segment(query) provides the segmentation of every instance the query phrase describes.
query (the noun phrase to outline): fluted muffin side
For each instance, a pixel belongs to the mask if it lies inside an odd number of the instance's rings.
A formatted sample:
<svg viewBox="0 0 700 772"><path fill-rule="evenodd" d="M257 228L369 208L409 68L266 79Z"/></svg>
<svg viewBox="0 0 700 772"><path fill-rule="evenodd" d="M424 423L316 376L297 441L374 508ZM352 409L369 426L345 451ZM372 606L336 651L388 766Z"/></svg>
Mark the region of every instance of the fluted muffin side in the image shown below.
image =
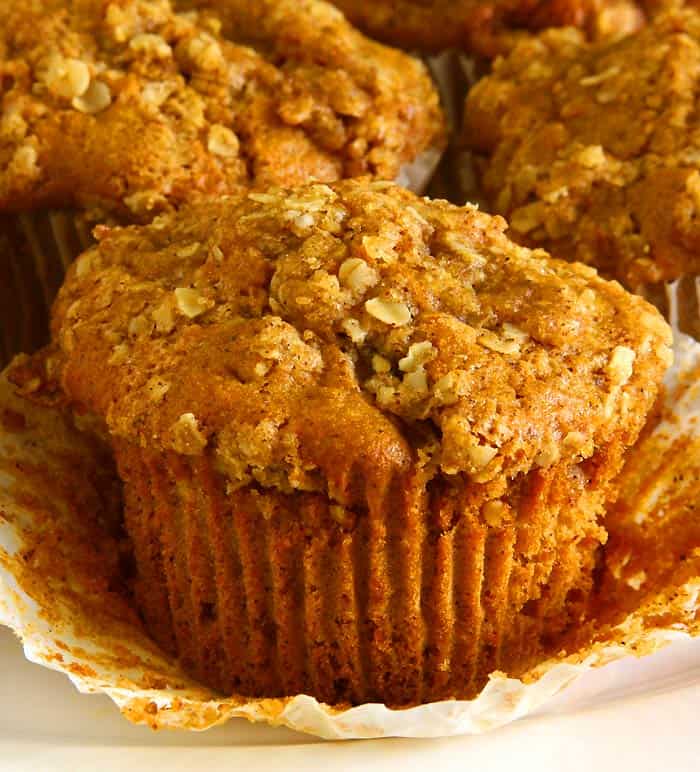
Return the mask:
<svg viewBox="0 0 700 772"><path fill-rule="evenodd" d="M387 476L383 488L369 492L365 506L344 510L317 493L280 493L248 486L234 491L211 457L190 458L175 453L155 454L121 442L115 450L127 494L126 525L134 545L137 569L136 592L148 629L165 649L181 658L186 669L220 692L269 697L307 692L328 703L381 701L395 706L474 696L496 668L516 675L541 656L554 636L580 620L593 585L593 568L606 535L599 518L622 454L622 444L599 451L608 454L604 474L566 463L522 476L505 496L493 499L494 487L476 489L457 480L429 479L419 470Z"/></svg>

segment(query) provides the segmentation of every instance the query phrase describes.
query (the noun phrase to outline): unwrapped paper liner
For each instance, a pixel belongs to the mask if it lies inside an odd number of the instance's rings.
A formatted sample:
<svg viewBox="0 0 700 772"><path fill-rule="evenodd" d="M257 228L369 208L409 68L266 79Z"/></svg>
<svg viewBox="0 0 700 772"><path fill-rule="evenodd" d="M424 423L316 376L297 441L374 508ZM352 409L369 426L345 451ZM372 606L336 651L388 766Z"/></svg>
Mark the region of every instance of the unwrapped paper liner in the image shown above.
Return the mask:
<svg viewBox="0 0 700 772"><path fill-rule="evenodd" d="M0 622L10 626L22 640L27 659L66 674L82 692L107 694L129 720L156 728L207 729L236 716L288 727L330 739L394 736L426 737L485 732L533 712L589 669L632 654L645 655L672 641L700 634L700 516L696 507L700 497L700 344L679 334L676 345L676 362L666 379L666 405L654 428L641 440L625 471L625 499L608 517L610 539L603 585L606 601L576 633L576 640L561 641L561 650L517 680L495 672L479 696L469 701L448 701L395 711L377 703L351 707L323 705L305 694L283 699L224 698L195 683L149 639L119 585L124 551L121 547L117 513L110 513L107 503L114 478L101 449L57 410L37 407L17 396L5 377L0 380ZM673 537L663 537L670 524Z"/></svg>

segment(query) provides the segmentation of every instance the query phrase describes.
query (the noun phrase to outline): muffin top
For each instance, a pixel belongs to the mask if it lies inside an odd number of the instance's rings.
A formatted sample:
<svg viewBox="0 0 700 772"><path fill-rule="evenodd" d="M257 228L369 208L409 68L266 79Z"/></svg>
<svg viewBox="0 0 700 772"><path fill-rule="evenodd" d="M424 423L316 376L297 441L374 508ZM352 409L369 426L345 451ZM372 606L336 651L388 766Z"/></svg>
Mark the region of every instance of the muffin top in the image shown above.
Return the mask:
<svg viewBox="0 0 700 772"><path fill-rule="evenodd" d="M333 0L347 15L351 21L382 40L408 47L433 50L455 47L491 57L507 49L526 30L535 30L556 26L574 26L582 28L590 37L611 36L618 37L637 29L644 19L636 3L631 0L373 0ZM200 3L217 3L222 0L194 0Z"/></svg>
<svg viewBox="0 0 700 772"><path fill-rule="evenodd" d="M700 272L700 134L700 115L696 109L700 92L700 15L693 10L664 13L645 29L615 44L589 44L574 30L549 31L518 46L509 57L496 63L493 74L475 86L467 99L466 134L468 144L485 157L482 162L482 186L495 209L509 218L512 236L525 244L547 247L554 255L590 263L635 291L645 285Z"/></svg>
<svg viewBox="0 0 700 772"><path fill-rule="evenodd" d="M223 38L217 18L174 12L169 0L0 0L0 209L16 211L41 206L77 206L115 212L132 219L144 219L199 194L221 194L271 185L292 185L311 180L328 181L363 174L392 179L423 151L443 144L443 123L438 97L421 62L370 41L354 30L334 7L317 0L272 3L271 17L252 42L242 23L238 34ZM251 27L257 14L253 6L240 12Z"/></svg>
<svg viewBox="0 0 700 772"><path fill-rule="evenodd" d="M357 180L226 198L193 204L177 214L160 215L150 226L97 229L98 244L75 261L53 310L54 347L46 355L47 370L79 411L98 417L112 436L148 449L194 455L212 451L233 485L255 482L284 489L326 490L331 497L354 496L350 477L367 486L408 469L425 468L430 474L467 475L476 482L504 481L520 472L591 455L602 441L635 439L669 359L670 330L657 312L643 300L598 277L593 269L550 259L508 240L503 219L439 201L424 200L390 183Z"/></svg>

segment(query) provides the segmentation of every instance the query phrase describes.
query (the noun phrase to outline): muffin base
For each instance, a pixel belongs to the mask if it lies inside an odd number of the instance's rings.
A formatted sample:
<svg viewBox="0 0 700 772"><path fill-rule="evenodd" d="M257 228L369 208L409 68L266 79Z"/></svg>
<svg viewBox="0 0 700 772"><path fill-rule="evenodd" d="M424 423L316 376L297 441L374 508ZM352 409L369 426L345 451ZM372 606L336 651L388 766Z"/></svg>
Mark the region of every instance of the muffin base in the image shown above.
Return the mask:
<svg viewBox="0 0 700 772"><path fill-rule="evenodd" d="M375 700L394 707L476 695L495 669L517 675L542 656L550 639L581 619L593 586L597 555L607 535L597 522L608 475L599 455L586 472L562 465L530 473L512 486L507 500L517 514L514 523L491 525L480 515L489 487L405 477L390 479L363 512L347 512L340 521L324 495L311 493L284 494L251 486L231 491L209 457L150 454L126 443L117 445L117 462L125 485L127 530L133 543L137 570L135 593L147 627L159 644L180 659L185 671L222 693L272 697L306 693L324 702L358 704Z"/></svg>

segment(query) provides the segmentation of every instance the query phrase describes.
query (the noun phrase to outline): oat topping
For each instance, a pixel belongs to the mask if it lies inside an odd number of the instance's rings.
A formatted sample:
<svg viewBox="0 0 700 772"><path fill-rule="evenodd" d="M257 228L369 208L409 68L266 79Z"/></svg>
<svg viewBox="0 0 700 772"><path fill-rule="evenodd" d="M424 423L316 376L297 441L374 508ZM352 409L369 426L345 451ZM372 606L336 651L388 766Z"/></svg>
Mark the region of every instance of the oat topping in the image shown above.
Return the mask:
<svg viewBox="0 0 700 772"><path fill-rule="evenodd" d="M432 473L468 475L474 482L491 484L526 471L589 458L601 443L636 436L668 361L669 330L657 312L642 299L627 294L619 285L603 281L588 266L570 265L513 244L504 234L505 222L476 210L420 198L398 188L360 180L220 199L192 206L146 227L100 230L99 243L73 266L55 307L53 328L60 381L69 397L83 408L104 417L111 434L188 454L213 453L234 487L253 481L285 489L330 490L343 453L357 454L368 476L379 466L402 468L417 458ZM289 211L314 211L315 224L302 234L287 217ZM395 260L367 250L367 238L393 241ZM358 270L372 276L371 298L351 286ZM484 517L497 517L493 507Z"/></svg>
<svg viewBox="0 0 700 772"><path fill-rule="evenodd" d="M196 455L201 453L207 443L207 439L203 434L194 413L183 413L173 425L171 431L172 435L171 446L175 450L186 455Z"/></svg>
<svg viewBox="0 0 700 772"><path fill-rule="evenodd" d="M491 57L506 50L527 31L559 26L574 26L582 28L589 37L620 37L638 28L644 20L638 4L628 0L333 0L348 16L352 21L380 39L410 48L429 49L459 48L478 54ZM199 4L218 5L223 0L195 0Z"/></svg>
<svg viewBox="0 0 700 772"><path fill-rule="evenodd" d="M379 298L373 298L365 302L365 309L371 316L388 325L397 326L402 326L408 324L411 320L411 312L405 303L386 300Z"/></svg>
<svg viewBox="0 0 700 772"><path fill-rule="evenodd" d="M492 208L508 218L513 238L530 246L541 246L557 256L591 264L636 292L645 292L649 285L700 273L700 119L696 106L699 98L700 12L689 9L662 12L649 26L619 42L590 43L576 30L550 30L519 44L508 57L495 63L493 73L473 87L466 105L466 140L477 153L482 186Z"/></svg>
<svg viewBox="0 0 700 772"><path fill-rule="evenodd" d="M364 175L391 179L425 150L443 146L444 128L438 97L424 66L416 59L363 38L333 7L320 0L266 0L265 22L257 23L263 4L230 0L219 10L237 14L236 25L226 27L211 13L176 12L169 0L0 0L0 208L24 209L48 205L94 207L126 219L147 220L196 196L234 193L246 189ZM312 228L312 219L299 210L296 219L298 229Z"/></svg>
<svg viewBox="0 0 700 772"><path fill-rule="evenodd" d="M74 97L71 102L72 106L80 112L92 115L107 109L111 103L112 99L109 87L106 83L98 80L92 80L87 89L82 95Z"/></svg>

